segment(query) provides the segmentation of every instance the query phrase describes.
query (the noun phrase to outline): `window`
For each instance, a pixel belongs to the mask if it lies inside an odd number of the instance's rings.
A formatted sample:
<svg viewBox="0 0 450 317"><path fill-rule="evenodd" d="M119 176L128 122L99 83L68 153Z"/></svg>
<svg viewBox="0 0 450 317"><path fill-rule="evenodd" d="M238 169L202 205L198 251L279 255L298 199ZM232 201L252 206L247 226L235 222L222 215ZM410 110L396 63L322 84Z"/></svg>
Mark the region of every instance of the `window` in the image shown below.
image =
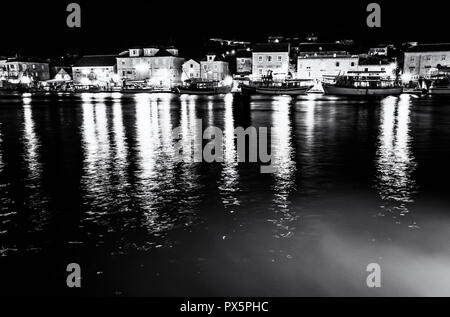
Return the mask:
<svg viewBox="0 0 450 317"><path fill-rule="evenodd" d="M414 63L415 61L415 57L411 57L410 60L411 63Z"/></svg>
<svg viewBox="0 0 450 317"><path fill-rule="evenodd" d="M245 63L245 61L242 57L241 62L241 63Z"/></svg>
<svg viewBox="0 0 450 317"><path fill-rule="evenodd" d="M258 61L261 62L262 62L263 58L262 56L258 56Z"/></svg>
<svg viewBox="0 0 450 317"><path fill-rule="evenodd" d="M191 62L190 67L191 68L195 67L194 66Z"/></svg>
<svg viewBox="0 0 450 317"><path fill-rule="evenodd" d="M272 56L267 56L266 59L267 62L271 62L272 60Z"/></svg>
<svg viewBox="0 0 450 317"><path fill-rule="evenodd" d="M282 61L282 57L283 56L279 55L278 54L277 59L280 63Z"/></svg>
<svg viewBox="0 0 450 317"><path fill-rule="evenodd" d="M431 61L431 57L429 54L427 57L426 55L426 60L429 61Z"/></svg>
<svg viewBox="0 0 450 317"><path fill-rule="evenodd" d="M446 60L446 56L444 55L442 55L441 60Z"/></svg>
<svg viewBox="0 0 450 317"><path fill-rule="evenodd" d="M351 67L354 67L355 66L355 62L351 62Z"/></svg>
<svg viewBox="0 0 450 317"><path fill-rule="evenodd" d="M261 69L259 69L259 74L262 74L263 72L263 70Z"/></svg>
<svg viewBox="0 0 450 317"><path fill-rule="evenodd" d="M381 71L383 71L384 73L385 69L384 66L383 68L382 66Z"/></svg>
<svg viewBox="0 0 450 317"><path fill-rule="evenodd" d="M338 67L340 66L340 62L336 62L335 64L337 68Z"/></svg>
<svg viewBox="0 0 450 317"><path fill-rule="evenodd" d="M34 63L32 66L33 71L35 68L36 70L36 65Z"/></svg>

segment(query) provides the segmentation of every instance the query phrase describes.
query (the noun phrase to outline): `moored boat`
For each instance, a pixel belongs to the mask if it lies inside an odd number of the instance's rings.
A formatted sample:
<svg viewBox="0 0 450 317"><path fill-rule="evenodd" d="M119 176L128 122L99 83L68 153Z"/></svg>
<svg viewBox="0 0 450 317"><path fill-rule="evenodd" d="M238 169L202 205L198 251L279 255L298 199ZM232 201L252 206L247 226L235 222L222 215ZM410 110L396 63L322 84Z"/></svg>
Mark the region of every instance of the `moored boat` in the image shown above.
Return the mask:
<svg viewBox="0 0 450 317"><path fill-rule="evenodd" d="M431 84L428 91L429 95L450 95L450 79L448 75L446 74L441 74L443 75L438 75L431 78Z"/></svg>
<svg viewBox="0 0 450 317"><path fill-rule="evenodd" d="M322 86L326 95L359 96L387 96L391 95L396 96L402 94L403 88L397 80L393 80L388 76L383 77L377 74L372 74L369 72L350 72L346 75L338 76L334 79L334 82L323 82Z"/></svg>
<svg viewBox="0 0 450 317"><path fill-rule="evenodd" d="M306 94L308 90L314 86L308 84L304 85L305 81L299 80L284 80L280 81L272 80L263 80L261 81L253 81L248 84L242 84L240 86L242 94L251 95L289 95L293 96Z"/></svg>
<svg viewBox="0 0 450 317"><path fill-rule="evenodd" d="M175 92L179 94L203 95L214 95L225 94L230 93L232 89L232 85L225 85L218 81L209 81L194 80L186 82L184 85L175 88Z"/></svg>

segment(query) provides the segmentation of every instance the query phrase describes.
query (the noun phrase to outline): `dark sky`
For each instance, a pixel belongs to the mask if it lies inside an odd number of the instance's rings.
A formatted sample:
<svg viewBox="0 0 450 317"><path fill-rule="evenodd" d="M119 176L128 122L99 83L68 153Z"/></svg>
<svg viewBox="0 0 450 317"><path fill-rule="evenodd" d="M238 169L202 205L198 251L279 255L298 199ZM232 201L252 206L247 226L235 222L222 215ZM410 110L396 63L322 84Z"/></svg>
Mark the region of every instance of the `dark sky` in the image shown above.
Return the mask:
<svg viewBox="0 0 450 317"><path fill-rule="evenodd" d="M414 41L427 42L450 42L447 10L443 9L444 1L429 0L426 7L410 1L350 1L288 0L257 1L253 0L205 1L138 1L134 0L118 1L78 1L82 9L82 25L80 29L71 29L66 26L66 4L76 1L57 1L39 0L22 2L2 0L0 7L0 14L2 23L0 54L10 53L18 51L22 54L45 56L53 56L68 51L84 53L115 53L130 46L145 44L175 44L182 50L192 51L201 44L204 39L211 37L231 38L255 41L264 40L269 35L304 36L313 31L324 40L350 38L362 43ZM366 5L371 2L377 2L381 5L382 25L381 29L369 29L366 24Z"/></svg>

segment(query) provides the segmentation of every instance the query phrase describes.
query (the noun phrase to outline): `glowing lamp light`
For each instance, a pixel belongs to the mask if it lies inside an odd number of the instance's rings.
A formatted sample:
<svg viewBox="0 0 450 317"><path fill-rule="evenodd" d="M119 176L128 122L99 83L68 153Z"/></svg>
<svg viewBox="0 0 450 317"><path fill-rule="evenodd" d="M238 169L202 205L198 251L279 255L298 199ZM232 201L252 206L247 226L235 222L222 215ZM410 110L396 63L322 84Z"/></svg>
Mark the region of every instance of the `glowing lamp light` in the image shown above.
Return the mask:
<svg viewBox="0 0 450 317"><path fill-rule="evenodd" d="M113 74L112 76L111 74L111 78L113 82L118 83L120 80L120 76L117 74Z"/></svg>
<svg viewBox="0 0 450 317"><path fill-rule="evenodd" d="M411 74L407 73L403 73L405 74L402 74L401 79L403 82L407 82L411 81L412 77Z"/></svg>
<svg viewBox="0 0 450 317"><path fill-rule="evenodd" d="M31 83L31 79L27 76L24 76L20 79L20 83L23 84L29 84Z"/></svg>
<svg viewBox="0 0 450 317"><path fill-rule="evenodd" d="M91 82L88 78L84 77L85 78L81 78L80 83L83 85L90 85L91 83Z"/></svg>
<svg viewBox="0 0 450 317"><path fill-rule="evenodd" d="M223 80L223 84L226 86L231 86L233 84L233 80L231 76L228 76Z"/></svg>
<svg viewBox="0 0 450 317"><path fill-rule="evenodd" d="M141 64L136 65L136 70L139 72L145 72L149 70L149 65L145 63L141 63Z"/></svg>

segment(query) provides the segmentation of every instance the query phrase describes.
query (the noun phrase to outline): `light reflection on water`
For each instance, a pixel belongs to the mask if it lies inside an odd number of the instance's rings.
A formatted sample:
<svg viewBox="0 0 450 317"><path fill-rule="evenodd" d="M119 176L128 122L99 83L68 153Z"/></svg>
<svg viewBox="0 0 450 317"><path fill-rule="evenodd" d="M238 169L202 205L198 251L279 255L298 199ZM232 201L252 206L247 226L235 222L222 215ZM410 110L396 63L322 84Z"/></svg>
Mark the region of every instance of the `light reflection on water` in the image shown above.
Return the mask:
<svg viewBox="0 0 450 317"><path fill-rule="evenodd" d="M417 139L430 132L443 116L424 120L419 128L413 116L422 101L403 96L370 103L335 98L307 97L296 100L286 97L240 100L231 94L221 98L201 98L192 96L96 94L82 94L81 98L68 101L62 98L50 106L30 95L16 100L19 106L2 109L0 127L0 233L5 239L0 251L16 249L17 241L26 247L65 244L66 240L82 242L72 247L87 254L124 254L141 251L140 255L160 269L177 262L180 268L188 267L186 274L200 275L206 266L216 275L217 262L225 273L230 273L236 267L253 277L259 274L255 267L263 267L265 271L293 282L282 284L295 288L297 274L303 269L301 282L310 282L326 271L326 264L319 266L313 275L307 270L319 262L334 265L349 264L349 276L372 256L403 254L402 264L418 254L427 265L437 265L432 256L415 250L409 252L407 244L376 243L354 229L368 228L370 238L383 231L397 242L416 234L426 238L423 245L447 247L439 235L425 235L426 226L418 221L416 195L423 186L416 174L424 156L431 156L436 149L427 143L417 149ZM274 174L261 175L255 165L236 163L237 149L233 129L240 125L272 128L272 150ZM193 162L195 140L204 128L215 125L223 130L224 161L219 163ZM53 221L55 226L70 227L64 221L75 222L75 230L64 235L48 226ZM411 226L394 226L400 231L390 231L390 225L400 222L415 225L419 222L422 230L410 230ZM75 217L65 214L59 218L50 212L50 204L57 210L67 208ZM353 195L347 202L339 196L349 188ZM56 195L70 198L74 206L66 206ZM180 126L180 140L172 138L172 130ZM177 160L178 144L184 148L182 161ZM235 287L237 278L229 276L228 286ZM60 125L55 123L55 115L65 115ZM440 272L445 272L444 261L439 261ZM157 248L162 254L159 259L153 257ZM327 290L329 280L319 279ZM428 224L434 228L446 228L441 224ZM80 198L69 191L80 189ZM25 233L31 233L23 242L19 238ZM42 238L37 232L47 232L47 239ZM386 217L373 217L373 210ZM356 259L353 250L363 250ZM274 286L268 277L266 286ZM58 137L69 135L75 140ZM71 179L61 183L63 176ZM203 128L197 120L203 118ZM17 214L27 215L18 220Z"/></svg>
<svg viewBox="0 0 450 317"><path fill-rule="evenodd" d="M296 189L295 180L296 165L293 159L292 136L290 113L292 105L291 97L283 96L275 98L272 104L272 137L271 141L272 147L272 157L274 169L273 201L274 207L274 211L279 218L273 220L277 228L275 236L285 238L293 235L295 228L292 224L299 216L292 212L291 207L291 202L288 196Z"/></svg>
<svg viewBox="0 0 450 317"><path fill-rule="evenodd" d="M224 105L225 109L224 118L224 123L223 140L224 144L223 155L223 168L221 174L221 180L219 187L222 197L222 201L224 205L230 212L234 212L233 208L241 204L237 197L237 193L239 190L238 186L239 182L239 177L237 169L238 165L234 131L235 127L233 113L233 96L229 94L225 96Z"/></svg>
<svg viewBox="0 0 450 317"><path fill-rule="evenodd" d="M27 201L27 207L32 211L30 214L30 221L33 225L27 230L34 231L39 231L43 230L45 225L48 221L50 216L48 211L47 198L43 192L41 178L42 180L42 166L39 160L39 152L41 145L35 130L35 126L33 118L33 112L30 97L23 97L23 121L24 119L23 130L24 148L25 154L24 158L26 169L26 189L28 198Z"/></svg>
<svg viewBox="0 0 450 317"><path fill-rule="evenodd" d="M376 156L377 182L376 186L383 201L381 215L389 215L401 223L400 217L405 215L409 212L408 207L413 201L413 197L417 190L416 181L411 177L416 168L416 164L415 159L410 147L412 141L410 133L410 96L404 95L398 98L390 97L383 100L381 104L381 118L378 145Z"/></svg>

